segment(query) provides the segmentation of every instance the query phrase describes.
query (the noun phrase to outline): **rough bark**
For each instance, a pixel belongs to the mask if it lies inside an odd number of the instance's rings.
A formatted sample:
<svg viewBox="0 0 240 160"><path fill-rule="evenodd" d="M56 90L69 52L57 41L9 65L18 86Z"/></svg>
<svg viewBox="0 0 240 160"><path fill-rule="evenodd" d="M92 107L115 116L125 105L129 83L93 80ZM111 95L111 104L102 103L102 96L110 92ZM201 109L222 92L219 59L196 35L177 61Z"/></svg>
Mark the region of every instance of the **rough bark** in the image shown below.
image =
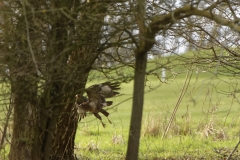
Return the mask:
<svg viewBox="0 0 240 160"><path fill-rule="evenodd" d="M77 129L78 121L78 115L74 106L74 100L75 94L83 94L84 89L86 84L88 75L93 64L99 53L98 49L100 44L99 44L101 37L101 30L106 12L106 8L107 4L104 2L100 2L102 3L96 2L98 3L92 3L86 7L83 13L88 14L92 14L93 16L97 21L95 22L87 17L82 17L83 22L82 22L80 27L87 26L86 30L78 30L77 33L82 39L81 43L85 43L85 45L80 45L70 54L71 60L68 65L74 70L71 70L72 74L71 76L72 82L70 80L71 86L67 86L72 89L70 93L71 97L70 100L61 111L61 114L58 120L57 127L55 133L52 154L52 159L76 159L74 152L74 142Z"/></svg>
<svg viewBox="0 0 240 160"><path fill-rule="evenodd" d="M75 107L74 102L74 96L72 96L63 108L61 112L61 114L58 120L57 127L54 134L54 142L52 147L51 158L55 160L68 159L74 160L76 157L74 153L74 142L78 124L78 114ZM85 87L86 82L89 71L81 74L82 77L81 84L78 85L77 89L79 89L83 90Z"/></svg>
<svg viewBox="0 0 240 160"><path fill-rule="evenodd" d="M9 157L10 160L21 159L25 159L27 160L36 158L33 156L34 150L36 148L32 148L34 132L35 119L34 115L35 109L34 107L35 103L35 99L37 92L36 88L36 83L34 84L33 85L31 81L27 81L24 76L16 77L16 81L12 82L11 87L13 100L14 112L14 121L12 139L11 143L11 147Z"/></svg>

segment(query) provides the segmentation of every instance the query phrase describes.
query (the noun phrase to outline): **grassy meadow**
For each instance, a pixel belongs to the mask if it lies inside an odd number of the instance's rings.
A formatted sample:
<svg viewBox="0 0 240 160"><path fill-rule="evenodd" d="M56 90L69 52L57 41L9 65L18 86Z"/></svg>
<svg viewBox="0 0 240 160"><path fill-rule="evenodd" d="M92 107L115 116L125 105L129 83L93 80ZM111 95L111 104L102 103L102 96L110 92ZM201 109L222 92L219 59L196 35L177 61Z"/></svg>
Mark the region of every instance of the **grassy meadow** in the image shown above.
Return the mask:
<svg viewBox="0 0 240 160"><path fill-rule="evenodd" d="M167 70L168 81L162 82L158 79L159 77L152 75L146 77L144 108L144 112L141 135L139 159L143 160L178 159L226 159L238 142L240 138L239 130L240 126L239 84L239 78L230 77L222 75L215 75L207 71L203 67L200 69L195 67L191 73L186 70L191 67L187 66L173 67L180 61L175 61L171 63L173 69L182 74L175 74L172 69ZM116 160L125 159L127 145L132 103L133 81L121 84L120 95L111 99L115 102L107 109L110 113L110 118L113 124L109 124L107 118L102 115L103 122L107 124L106 128L103 128L99 120L90 114L79 123L75 141L75 152L80 160ZM168 57L161 59L156 59L148 63L148 71L157 67L153 65L160 65L159 69L153 71L152 73L161 73L161 65L168 64ZM91 72L87 86L94 84L104 82L103 77L97 73ZM166 129L174 109L178 102L179 105L176 114L165 137L163 135ZM133 77L133 69L123 70L118 71L118 76L126 76ZM6 150L0 150L0 159L7 156L10 147L6 145ZM231 159L240 159L240 153L236 151L233 155ZM189 77L191 77L189 84L187 83L188 88L186 92L183 91L184 83L189 81ZM181 93L184 93L182 100L178 100ZM187 73L189 73L187 80L186 79ZM216 70L212 68L212 73ZM115 76L115 73L109 73Z"/></svg>
<svg viewBox="0 0 240 160"><path fill-rule="evenodd" d="M228 156L239 140L239 129L240 121L239 112L240 108L238 99L240 94L230 95L228 92L239 89L238 80L224 76L215 76L208 72L196 73L194 70L187 90L180 104L175 117L165 137L161 138L166 128L174 108L176 105L185 82L187 73L180 74L174 80L164 83L161 82L152 76L147 77L146 86L146 92L144 102L144 114L142 126L142 131L140 143L140 159L223 159ZM107 125L104 129L100 122L94 116L90 114L83 120L79 124L75 142L77 155L82 159L124 159L127 147L128 133L131 113L133 82L121 84L121 95L117 97L113 98L114 106L108 110L110 114L109 118L112 120L113 124L109 124L106 117L102 116L103 120ZM240 153L235 152L232 158L236 159L240 158ZM103 81L95 80L88 83L88 86Z"/></svg>

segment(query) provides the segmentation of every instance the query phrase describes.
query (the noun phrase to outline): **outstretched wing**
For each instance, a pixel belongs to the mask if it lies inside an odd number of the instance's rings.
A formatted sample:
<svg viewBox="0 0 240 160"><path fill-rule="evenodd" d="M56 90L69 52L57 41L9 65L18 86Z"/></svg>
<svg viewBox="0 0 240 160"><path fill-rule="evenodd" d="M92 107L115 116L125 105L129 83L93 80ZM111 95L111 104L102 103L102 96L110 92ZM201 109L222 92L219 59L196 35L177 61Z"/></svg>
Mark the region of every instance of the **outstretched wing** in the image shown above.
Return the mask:
<svg viewBox="0 0 240 160"><path fill-rule="evenodd" d="M120 83L117 82L113 83L109 82L105 82L105 83L100 84L101 92L100 90L100 95L104 97L105 98L109 98L113 97L118 94L120 93L116 91L120 89Z"/></svg>
<svg viewBox="0 0 240 160"><path fill-rule="evenodd" d="M90 101L96 102L103 103L105 102L105 98L108 98L113 97L118 94L120 93L116 91L120 89L120 83L116 82L114 83L108 82L104 82L104 83L93 85L86 89L86 92Z"/></svg>

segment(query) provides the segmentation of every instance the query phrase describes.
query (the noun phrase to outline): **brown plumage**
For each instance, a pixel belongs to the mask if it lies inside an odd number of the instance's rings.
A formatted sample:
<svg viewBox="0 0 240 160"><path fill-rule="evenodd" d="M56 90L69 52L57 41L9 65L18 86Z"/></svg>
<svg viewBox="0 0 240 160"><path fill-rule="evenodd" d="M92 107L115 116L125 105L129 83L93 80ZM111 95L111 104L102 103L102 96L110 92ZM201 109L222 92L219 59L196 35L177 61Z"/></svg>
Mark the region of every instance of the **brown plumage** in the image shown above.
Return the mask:
<svg viewBox="0 0 240 160"><path fill-rule="evenodd" d="M114 83L108 82L104 82L106 83L97 84L93 85L86 89L87 97L81 96L78 94L75 96L76 100L76 102L75 103L78 110L79 116L79 120L83 119L86 115L86 112L90 112L94 114L94 116L98 118L101 122L104 128L106 126L103 122L101 117L99 114L100 111L106 118L107 116L109 123L113 123L108 118L109 114L106 110L103 109L104 107L112 105L113 101L106 101L105 97L106 98L110 98L113 97L118 94L120 93L115 90L119 90L120 88L120 83L116 82Z"/></svg>

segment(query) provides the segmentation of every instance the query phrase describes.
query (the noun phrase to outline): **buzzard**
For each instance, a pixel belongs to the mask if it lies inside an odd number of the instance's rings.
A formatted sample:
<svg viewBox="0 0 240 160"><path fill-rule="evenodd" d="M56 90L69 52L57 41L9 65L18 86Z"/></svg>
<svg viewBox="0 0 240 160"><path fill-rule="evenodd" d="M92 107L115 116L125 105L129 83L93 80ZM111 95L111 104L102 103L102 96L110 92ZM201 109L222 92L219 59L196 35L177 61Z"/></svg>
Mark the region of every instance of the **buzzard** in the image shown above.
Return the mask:
<svg viewBox="0 0 240 160"><path fill-rule="evenodd" d="M75 97L76 99L75 104L77 108L77 112L79 113L79 121L85 117L86 117L86 113L89 112L93 113L95 117L99 119L104 127L107 125L105 124L104 124L100 115L99 116L99 112L106 116L109 122L109 123L113 123L108 119L109 113L105 110L103 109L104 107L112 105L113 101L106 101L105 97L106 98L110 98L113 97L118 94L120 93L116 91L120 89L120 83L116 82L113 83L109 82L104 82L104 83L92 85L84 91L87 93L87 97L79 95L78 93Z"/></svg>

